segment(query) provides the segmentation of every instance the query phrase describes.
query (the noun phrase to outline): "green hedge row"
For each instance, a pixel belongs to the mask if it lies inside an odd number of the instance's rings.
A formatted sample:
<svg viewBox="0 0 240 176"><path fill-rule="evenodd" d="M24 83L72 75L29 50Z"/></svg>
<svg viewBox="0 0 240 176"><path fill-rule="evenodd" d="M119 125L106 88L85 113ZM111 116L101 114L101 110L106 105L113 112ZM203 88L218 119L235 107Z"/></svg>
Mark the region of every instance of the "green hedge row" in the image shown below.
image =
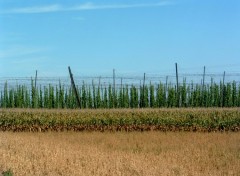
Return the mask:
<svg viewBox="0 0 240 176"><path fill-rule="evenodd" d="M238 131L240 128L240 109L215 109L211 108L209 109L136 109L129 109L95 110L26 110L2 109L0 115L0 129L4 131L6 130L29 131L33 129L39 130L39 128L43 130L72 130L76 131L83 130L107 130L111 129L115 131L119 129L128 129L129 131L140 130L173 130L196 131Z"/></svg>

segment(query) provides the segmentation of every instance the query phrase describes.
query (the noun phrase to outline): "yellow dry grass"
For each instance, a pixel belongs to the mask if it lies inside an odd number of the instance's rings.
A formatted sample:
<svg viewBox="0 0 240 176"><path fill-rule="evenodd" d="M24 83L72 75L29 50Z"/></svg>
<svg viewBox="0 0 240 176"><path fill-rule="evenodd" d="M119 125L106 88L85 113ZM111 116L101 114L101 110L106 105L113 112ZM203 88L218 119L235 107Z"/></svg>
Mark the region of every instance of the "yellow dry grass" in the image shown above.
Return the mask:
<svg viewBox="0 0 240 176"><path fill-rule="evenodd" d="M240 175L240 133L170 133L152 132L140 133L136 132L128 133L99 133L95 132L91 133L87 132L81 133L66 132L60 133L22 133L0 132L0 172L11 169L15 175L89 175L180 175Z"/></svg>

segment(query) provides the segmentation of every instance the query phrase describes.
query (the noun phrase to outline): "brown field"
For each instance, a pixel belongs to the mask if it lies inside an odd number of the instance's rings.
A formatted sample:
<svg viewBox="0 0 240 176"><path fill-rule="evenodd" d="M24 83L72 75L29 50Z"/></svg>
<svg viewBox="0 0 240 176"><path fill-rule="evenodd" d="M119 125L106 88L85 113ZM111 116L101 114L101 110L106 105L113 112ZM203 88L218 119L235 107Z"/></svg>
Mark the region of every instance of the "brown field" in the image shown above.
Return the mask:
<svg viewBox="0 0 240 176"><path fill-rule="evenodd" d="M165 133L161 132L137 132L127 133L123 132L113 133L85 132L79 133L69 132L55 133L57 132L39 133L24 133L0 132L0 171L12 170L14 175L111 175L191 175L240 175L240 133L202 133L180 132L176 133L170 132Z"/></svg>

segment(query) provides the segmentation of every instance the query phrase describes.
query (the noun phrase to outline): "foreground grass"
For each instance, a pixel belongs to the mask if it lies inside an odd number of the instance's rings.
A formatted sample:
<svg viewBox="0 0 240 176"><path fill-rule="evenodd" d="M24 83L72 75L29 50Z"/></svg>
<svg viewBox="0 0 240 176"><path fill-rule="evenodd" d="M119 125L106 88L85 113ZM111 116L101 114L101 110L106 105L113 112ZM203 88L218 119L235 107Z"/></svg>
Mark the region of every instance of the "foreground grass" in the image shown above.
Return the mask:
<svg viewBox="0 0 240 176"><path fill-rule="evenodd" d="M0 132L0 172L11 169L14 175L157 175L238 175L240 172L240 133L191 133L181 132L177 133L169 132L165 133L157 132L147 132L141 133L137 132L127 133L123 132L119 133L111 133L85 132L81 133L67 132L58 133L54 132L42 133L24 133Z"/></svg>
<svg viewBox="0 0 240 176"><path fill-rule="evenodd" d="M38 109L34 110L26 109L0 109L0 131L70 131L145 131L155 130L164 131L235 131L239 131L240 127L240 108L192 108L168 109L164 108L162 109L98 109L76 110L54 110Z"/></svg>

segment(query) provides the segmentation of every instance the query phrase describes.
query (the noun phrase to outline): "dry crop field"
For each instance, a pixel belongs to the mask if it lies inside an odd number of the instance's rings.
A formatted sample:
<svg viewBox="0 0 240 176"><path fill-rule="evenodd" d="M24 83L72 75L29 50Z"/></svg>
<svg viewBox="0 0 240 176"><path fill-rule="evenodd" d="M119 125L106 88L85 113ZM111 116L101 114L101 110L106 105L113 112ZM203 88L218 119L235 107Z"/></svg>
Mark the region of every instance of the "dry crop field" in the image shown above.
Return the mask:
<svg viewBox="0 0 240 176"><path fill-rule="evenodd" d="M56 109L52 110L42 109L0 109L0 173L9 171L16 175L134 175L235 175L240 175L240 112L239 108L175 108L171 109L163 108L161 109L98 109L92 110L88 109L82 110Z"/></svg>
<svg viewBox="0 0 240 176"><path fill-rule="evenodd" d="M133 132L129 133L125 132L107 132L103 133L97 132L83 132L79 133L73 132L61 132L34 133L24 132L20 133L8 132L0 132L0 172L11 169L14 175L111 175L200 175L240 175L240 133L225 133L216 132L218 133L166 132Z"/></svg>

